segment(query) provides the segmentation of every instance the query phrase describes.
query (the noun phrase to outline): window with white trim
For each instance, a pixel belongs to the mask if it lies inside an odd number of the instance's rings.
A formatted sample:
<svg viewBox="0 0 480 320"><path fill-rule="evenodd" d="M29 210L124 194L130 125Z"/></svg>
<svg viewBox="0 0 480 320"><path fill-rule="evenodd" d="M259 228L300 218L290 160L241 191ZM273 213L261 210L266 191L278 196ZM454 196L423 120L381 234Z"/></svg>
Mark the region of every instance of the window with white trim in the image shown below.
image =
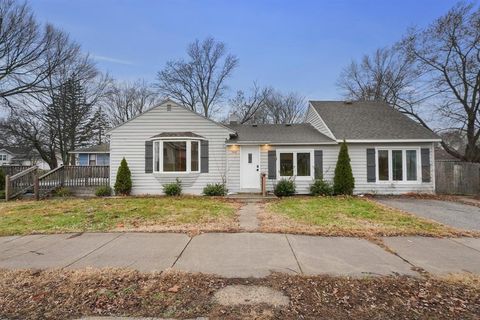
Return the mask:
<svg viewBox="0 0 480 320"><path fill-rule="evenodd" d="M311 150L301 151L277 150L278 172L279 177L290 177L294 176L298 177L311 178L313 171L312 167L313 161L313 153Z"/></svg>
<svg viewBox="0 0 480 320"><path fill-rule="evenodd" d="M377 150L376 157L377 181L382 182L420 182L421 170L420 162L418 161L419 157L419 149L403 148L398 148L386 149L382 148Z"/></svg>
<svg viewBox="0 0 480 320"><path fill-rule="evenodd" d="M153 148L154 172L161 173L180 173L199 172L200 164L200 142L197 140L159 140L153 142L154 146Z"/></svg>
<svg viewBox="0 0 480 320"><path fill-rule="evenodd" d="M7 155L5 154L0 154L0 161L7 161Z"/></svg>

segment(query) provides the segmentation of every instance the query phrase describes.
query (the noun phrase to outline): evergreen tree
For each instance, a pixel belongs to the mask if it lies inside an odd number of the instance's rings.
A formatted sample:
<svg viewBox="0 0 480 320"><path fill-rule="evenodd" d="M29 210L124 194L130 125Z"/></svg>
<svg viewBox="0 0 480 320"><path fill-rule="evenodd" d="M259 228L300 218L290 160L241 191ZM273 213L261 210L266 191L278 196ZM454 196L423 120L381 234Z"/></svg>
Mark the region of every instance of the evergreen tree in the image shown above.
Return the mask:
<svg viewBox="0 0 480 320"><path fill-rule="evenodd" d="M126 160L127 159L123 158L117 172L115 185L114 186L115 194L120 195L129 195L131 191L132 185L131 177L131 173Z"/></svg>
<svg viewBox="0 0 480 320"><path fill-rule="evenodd" d="M338 195L352 195L354 187L354 179L350 162L350 158L348 152L348 148L345 139L341 145L339 154L335 170L334 181L334 193Z"/></svg>
<svg viewBox="0 0 480 320"><path fill-rule="evenodd" d="M93 117L92 130L93 142L96 144L101 144L106 142L106 132L109 127L109 120L107 116L104 111L100 108L94 113Z"/></svg>

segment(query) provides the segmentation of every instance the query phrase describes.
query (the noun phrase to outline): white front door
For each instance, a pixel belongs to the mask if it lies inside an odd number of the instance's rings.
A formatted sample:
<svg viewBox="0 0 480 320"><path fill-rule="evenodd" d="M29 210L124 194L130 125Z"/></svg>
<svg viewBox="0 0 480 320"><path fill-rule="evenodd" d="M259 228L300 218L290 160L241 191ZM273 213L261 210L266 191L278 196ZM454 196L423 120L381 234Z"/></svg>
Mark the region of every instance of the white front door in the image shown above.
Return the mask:
<svg viewBox="0 0 480 320"><path fill-rule="evenodd" d="M260 176L260 159L259 146L241 146L240 153L240 179L241 189L261 189Z"/></svg>

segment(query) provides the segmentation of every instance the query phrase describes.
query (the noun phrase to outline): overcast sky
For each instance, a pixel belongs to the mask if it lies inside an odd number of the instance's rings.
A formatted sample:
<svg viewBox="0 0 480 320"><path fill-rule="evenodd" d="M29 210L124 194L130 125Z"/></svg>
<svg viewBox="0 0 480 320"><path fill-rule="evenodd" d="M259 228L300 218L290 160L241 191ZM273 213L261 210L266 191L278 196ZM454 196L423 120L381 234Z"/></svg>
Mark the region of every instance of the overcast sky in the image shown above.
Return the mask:
<svg viewBox="0 0 480 320"><path fill-rule="evenodd" d="M261 85L269 85L284 91L297 91L308 99L324 100L340 98L340 93L335 84L341 69L353 59L399 40L409 26L424 26L447 11L456 2L445 0L416 0L284 1L226 1L177 0L166 1L156 0L35 0L30 2L39 20L50 22L63 29L97 60L99 68L110 73L114 78L122 80L134 80L140 77L153 82L157 71L163 67L166 61L184 56L186 45L193 40L211 36L226 43L230 52L238 56L240 63L228 83L232 90L247 89L254 80Z"/></svg>

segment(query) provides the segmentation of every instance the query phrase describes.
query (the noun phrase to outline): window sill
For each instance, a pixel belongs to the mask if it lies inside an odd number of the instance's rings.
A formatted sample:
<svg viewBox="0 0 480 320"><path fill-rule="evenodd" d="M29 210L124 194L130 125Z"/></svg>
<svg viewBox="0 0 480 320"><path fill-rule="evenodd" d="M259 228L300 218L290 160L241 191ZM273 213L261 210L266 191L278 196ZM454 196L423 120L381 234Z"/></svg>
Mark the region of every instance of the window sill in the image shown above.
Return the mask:
<svg viewBox="0 0 480 320"><path fill-rule="evenodd" d="M194 175L198 175L201 173L199 172L153 172L154 175L159 176L165 177L172 176L177 176Z"/></svg>

